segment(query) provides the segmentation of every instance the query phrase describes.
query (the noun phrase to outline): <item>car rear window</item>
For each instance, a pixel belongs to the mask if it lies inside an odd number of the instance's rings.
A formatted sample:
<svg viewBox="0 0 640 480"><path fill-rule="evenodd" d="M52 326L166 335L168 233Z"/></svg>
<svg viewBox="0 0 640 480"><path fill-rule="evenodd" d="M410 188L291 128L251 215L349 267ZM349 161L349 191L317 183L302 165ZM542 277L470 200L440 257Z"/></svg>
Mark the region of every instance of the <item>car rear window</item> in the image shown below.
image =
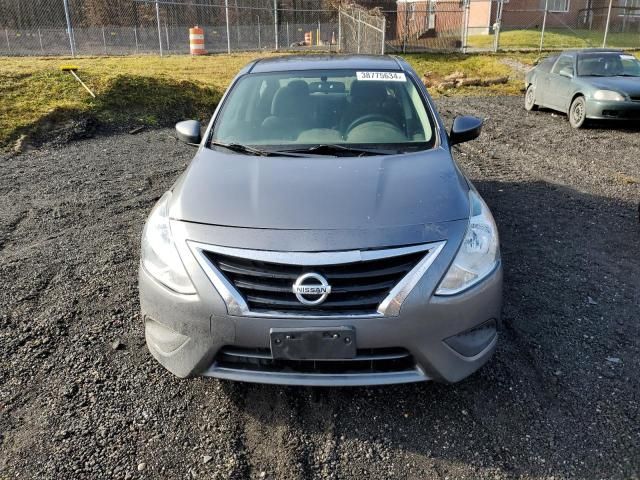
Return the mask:
<svg viewBox="0 0 640 480"><path fill-rule="evenodd" d="M403 72L350 70L297 71L249 74L239 79L228 95L215 122L212 139L219 142L259 146L263 148L271 146L294 145L310 146L332 144L349 145L382 145L405 146L407 150L431 148L435 141L433 118L424 98L410 77Z"/></svg>

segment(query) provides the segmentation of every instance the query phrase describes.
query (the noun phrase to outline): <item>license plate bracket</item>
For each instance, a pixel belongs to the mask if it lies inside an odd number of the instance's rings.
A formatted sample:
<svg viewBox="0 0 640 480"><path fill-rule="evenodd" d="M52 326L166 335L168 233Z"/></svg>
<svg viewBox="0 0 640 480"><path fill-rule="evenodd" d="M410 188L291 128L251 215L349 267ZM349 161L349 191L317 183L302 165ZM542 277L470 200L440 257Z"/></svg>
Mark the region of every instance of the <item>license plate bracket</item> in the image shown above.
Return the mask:
<svg viewBox="0 0 640 480"><path fill-rule="evenodd" d="M329 360L352 359L356 354L356 347L355 328L346 326L321 328L316 327L294 328L271 328L270 333L271 352L274 359L298 360Z"/></svg>

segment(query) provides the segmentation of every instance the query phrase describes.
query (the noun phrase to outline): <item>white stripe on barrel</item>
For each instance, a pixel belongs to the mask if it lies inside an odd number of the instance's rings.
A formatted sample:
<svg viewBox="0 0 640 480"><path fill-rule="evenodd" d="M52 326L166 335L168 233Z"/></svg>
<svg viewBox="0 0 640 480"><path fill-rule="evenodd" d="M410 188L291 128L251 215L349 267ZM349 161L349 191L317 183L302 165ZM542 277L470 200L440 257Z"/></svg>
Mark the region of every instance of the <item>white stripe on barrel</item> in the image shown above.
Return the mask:
<svg viewBox="0 0 640 480"><path fill-rule="evenodd" d="M202 55L207 53L205 49L204 42L204 32L202 28L196 26L189 29L190 49L190 53L193 55Z"/></svg>

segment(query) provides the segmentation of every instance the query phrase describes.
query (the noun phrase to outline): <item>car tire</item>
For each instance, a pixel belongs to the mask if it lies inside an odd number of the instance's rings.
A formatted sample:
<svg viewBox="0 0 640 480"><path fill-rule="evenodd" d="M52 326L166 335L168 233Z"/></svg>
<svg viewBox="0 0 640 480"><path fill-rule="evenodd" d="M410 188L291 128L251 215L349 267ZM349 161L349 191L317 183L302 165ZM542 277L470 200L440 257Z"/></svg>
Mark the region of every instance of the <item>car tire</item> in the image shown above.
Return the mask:
<svg viewBox="0 0 640 480"><path fill-rule="evenodd" d="M535 102L535 88L531 83L527 88L525 93L525 97L524 106L527 111L534 111L538 109L538 105Z"/></svg>
<svg viewBox="0 0 640 480"><path fill-rule="evenodd" d="M569 121L571 126L576 129L584 127L586 123L586 102L584 97L578 95L571 104L568 114Z"/></svg>

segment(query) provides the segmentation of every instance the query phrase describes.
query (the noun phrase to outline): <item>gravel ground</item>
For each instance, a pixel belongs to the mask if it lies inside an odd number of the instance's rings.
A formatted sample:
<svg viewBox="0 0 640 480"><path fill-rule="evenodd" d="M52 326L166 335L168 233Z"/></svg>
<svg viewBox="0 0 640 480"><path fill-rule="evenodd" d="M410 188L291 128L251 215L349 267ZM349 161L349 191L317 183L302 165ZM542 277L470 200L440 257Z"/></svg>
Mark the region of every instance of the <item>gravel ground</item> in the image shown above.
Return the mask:
<svg viewBox="0 0 640 480"><path fill-rule="evenodd" d="M518 98L442 98L438 103L448 121L457 112L489 117L482 139L463 146L457 154L461 164L492 208L500 228L505 269L505 326L496 356L483 370L457 385L424 384L378 388L312 389L236 384L201 378L178 380L161 368L146 351L138 309L136 278L140 232L148 210L185 167L194 151L174 140L168 130L147 131L137 135L115 135L46 146L0 161L0 478L267 478L290 479L331 478L413 479L544 478L640 478L640 308L640 230L637 204L640 192L640 131L608 126L573 132L564 117L546 112L525 113Z"/></svg>

